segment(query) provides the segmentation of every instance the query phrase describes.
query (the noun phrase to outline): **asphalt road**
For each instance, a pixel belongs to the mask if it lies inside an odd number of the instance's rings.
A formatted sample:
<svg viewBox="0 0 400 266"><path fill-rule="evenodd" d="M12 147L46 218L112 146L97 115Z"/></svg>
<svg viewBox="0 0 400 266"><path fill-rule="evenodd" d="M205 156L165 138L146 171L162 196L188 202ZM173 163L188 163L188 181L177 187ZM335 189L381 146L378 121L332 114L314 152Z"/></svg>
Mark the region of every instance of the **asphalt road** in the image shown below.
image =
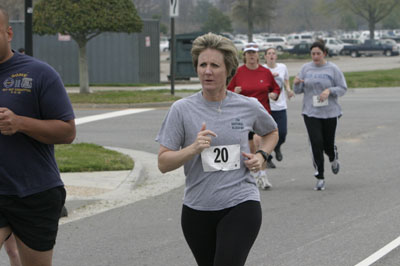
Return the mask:
<svg viewBox="0 0 400 266"><path fill-rule="evenodd" d="M282 150L285 159L277 164L278 168L268 171L273 187L271 191L262 191L263 224L257 240L248 258L247 266L286 266L299 265L310 266L355 265L400 236L400 196L399 164L400 156L400 88L352 89L341 99L344 115L340 120L337 135L341 171L337 177L327 171L327 190L322 192L312 191L315 183L305 128L300 114L302 95L289 102L289 134ZM131 266L191 266L195 263L181 232L180 223L180 214L183 192L183 186L167 193L60 226L53 264L59 266ZM140 150L156 154L159 146L154 140L168 108L158 108L153 111L94 122L78 126L77 142L92 142L102 145ZM336 59L343 71L399 67L400 57L353 58ZM396 266L400 261L400 249L396 248L374 265ZM76 109L77 118L112 111L108 109ZM3 251L0 257L0 265L6 265L6 257ZM296 72L296 66L286 63L291 71ZM168 181L160 173L160 183Z"/></svg>
<svg viewBox="0 0 400 266"><path fill-rule="evenodd" d="M247 266L271 265L275 266L304 265L310 266L355 265L399 236L400 210L400 198L398 194L400 187L399 173L400 147L400 88L353 89L341 99L344 115L340 120L337 136L341 165L341 171L337 177L327 171L327 189L322 192L312 191L315 182L305 129L300 113L302 95L289 102L289 134L283 148L284 161L277 163L278 168L268 171L273 187L271 191L262 191L263 224L257 240L248 258ZM183 238L180 226L180 213L183 191L182 187L161 195L61 226L54 256L54 265L65 266L78 265L103 266L110 265L187 266L196 265ZM136 149L153 153L157 153L158 145L153 140L168 109L164 108L148 112L85 124L79 127L77 141L89 141L104 145ZM375 265L398 265L400 254L398 247ZM78 117L110 110L76 110ZM161 176L160 182L169 182Z"/></svg>

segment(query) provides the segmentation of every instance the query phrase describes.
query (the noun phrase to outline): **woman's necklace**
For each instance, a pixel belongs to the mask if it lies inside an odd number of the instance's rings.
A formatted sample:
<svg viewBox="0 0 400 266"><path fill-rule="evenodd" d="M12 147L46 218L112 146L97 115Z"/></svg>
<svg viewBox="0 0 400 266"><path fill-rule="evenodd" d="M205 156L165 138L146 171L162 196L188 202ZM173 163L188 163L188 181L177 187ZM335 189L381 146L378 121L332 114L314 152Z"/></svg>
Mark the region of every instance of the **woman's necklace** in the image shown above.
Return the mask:
<svg viewBox="0 0 400 266"><path fill-rule="evenodd" d="M225 89L225 94L221 100L219 104L219 106L217 110L219 113L222 113L222 105L224 100L227 96L227 92Z"/></svg>
<svg viewBox="0 0 400 266"><path fill-rule="evenodd" d="M214 109L215 108L218 113L222 113L222 105L225 98L227 94L226 90L225 92L225 96L219 101L218 102L214 101L212 104L212 102L208 103L206 103L208 106ZM202 91L202 95L204 95L203 93ZM205 101L207 102L206 98ZM217 103L219 102L219 104Z"/></svg>
<svg viewBox="0 0 400 266"><path fill-rule="evenodd" d="M223 98L220 102L219 107L218 106L217 110L220 114L222 112L221 105L222 107Z"/></svg>

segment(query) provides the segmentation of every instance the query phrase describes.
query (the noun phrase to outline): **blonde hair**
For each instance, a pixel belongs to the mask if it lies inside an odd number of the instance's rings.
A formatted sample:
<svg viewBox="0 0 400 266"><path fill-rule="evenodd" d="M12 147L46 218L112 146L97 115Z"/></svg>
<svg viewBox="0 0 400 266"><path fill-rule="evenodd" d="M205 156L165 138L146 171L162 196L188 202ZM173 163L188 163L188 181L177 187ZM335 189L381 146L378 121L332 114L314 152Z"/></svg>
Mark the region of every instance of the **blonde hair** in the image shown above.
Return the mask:
<svg viewBox="0 0 400 266"><path fill-rule="evenodd" d="M197 70L198 60L200 53L207 49L214 49L220 51L224 57L224 61L227 72L227 81L226 83L227 85L235 74L239 64L238 53L236 48L232 41L225 37L210 32L201 36L197 37L193 42L191 52L193 64L194 68Z"/></svg>

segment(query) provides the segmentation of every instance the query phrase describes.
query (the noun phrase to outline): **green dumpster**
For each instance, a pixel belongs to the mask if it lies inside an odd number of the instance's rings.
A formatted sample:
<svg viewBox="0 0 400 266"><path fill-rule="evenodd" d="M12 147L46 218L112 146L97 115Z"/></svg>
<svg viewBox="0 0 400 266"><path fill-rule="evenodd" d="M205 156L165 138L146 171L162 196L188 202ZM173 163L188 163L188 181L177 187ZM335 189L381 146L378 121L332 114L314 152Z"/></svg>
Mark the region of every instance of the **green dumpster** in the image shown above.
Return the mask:
<svg viewBox="0 0 400 266"><path fill-rule="evenodd" d="M194 32L196 33L191 33L175 35L176 42L175 43L175 54L176 58L175 63L175 80L190 80L191 77L197 77L197 74L193 66L191 54L191 50L193 41L199 36L206 33L200 32ZM170 76L167 77L170 79Z"/></svg>

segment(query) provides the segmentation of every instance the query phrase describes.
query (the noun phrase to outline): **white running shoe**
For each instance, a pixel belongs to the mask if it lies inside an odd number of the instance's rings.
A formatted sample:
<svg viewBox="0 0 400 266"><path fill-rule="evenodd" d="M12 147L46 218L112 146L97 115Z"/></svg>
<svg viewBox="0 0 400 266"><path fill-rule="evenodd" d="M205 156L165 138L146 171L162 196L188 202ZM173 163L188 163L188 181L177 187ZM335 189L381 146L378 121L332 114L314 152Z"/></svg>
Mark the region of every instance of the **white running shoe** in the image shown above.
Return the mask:
<svg viewBox="0 0 400 266"><path fill-rule="evenodd" d="M336 145L335 144L334 149L335 157L333 161L331 163L331 169L333 173L333 174L337 175L340 169L340 164L338 160L338 153Z"/></svg>
<svg viewBox="0 0 400 266"><path fill-rule="evenodd" d="M314 190L325 190L325 180L323 179L318 179L315 187Z"/></svg>
<svg viewBox="0 0 400 266"><path fill-rule="evenodd" d="M260 171L260 173L256 180L257 184L257 186L264 190L271 188L272 186L268 179L267 175L265 171Z"/></svg>
<svg viewBox="0 0 400 266"><path fill-rule="evenodd" d="M334 175L338 174L338 173L340 169L340 165L339 161L335 160L331 163L331 167L333 174L336 174Z"/></svg>

